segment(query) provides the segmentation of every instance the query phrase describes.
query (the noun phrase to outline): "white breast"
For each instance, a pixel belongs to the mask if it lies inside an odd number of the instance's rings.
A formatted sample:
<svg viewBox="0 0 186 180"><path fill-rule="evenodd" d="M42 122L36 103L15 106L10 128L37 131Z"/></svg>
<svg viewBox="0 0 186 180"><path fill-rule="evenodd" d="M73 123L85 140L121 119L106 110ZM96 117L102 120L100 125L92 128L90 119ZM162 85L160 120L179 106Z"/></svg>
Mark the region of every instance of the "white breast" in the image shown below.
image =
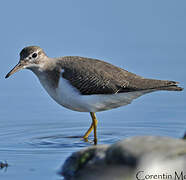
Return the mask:
<svg viewBox="0 0 186 180"><path fill-rule="evenodd" d="M81 95L78 90L71 85L68 81L61 76L59 82L58 87L55 89L51 88L51 87L48 83L47 79L43 78L45 77L40 77L39 79L41 83L51 97L59 104L63 106L72 110L83 112L95 112L102 111L126 105L132 102L132 100L144 94L150 92L148 91L140 91L124 93L121 93L109 95Z"/></svg>

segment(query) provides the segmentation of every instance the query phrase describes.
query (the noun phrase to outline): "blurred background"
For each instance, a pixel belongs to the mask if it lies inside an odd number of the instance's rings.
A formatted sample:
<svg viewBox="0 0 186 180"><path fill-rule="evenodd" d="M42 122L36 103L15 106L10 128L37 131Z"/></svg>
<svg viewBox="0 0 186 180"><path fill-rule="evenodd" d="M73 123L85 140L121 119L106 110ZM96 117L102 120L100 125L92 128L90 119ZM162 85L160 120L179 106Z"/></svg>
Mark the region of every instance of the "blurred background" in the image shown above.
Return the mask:
<svg viewBox="0 0 186 180"><path fill-rule="evenodd" d="M91 1L81 0L75 1L71 0L53 1L20 0L16 1L5 0L0 2L0 44L1 54L0 77L0 161L6 160L10 165L6 170L1 168L0 175L3 180L43 178L46 180L59 178L57 172L64 161L71 153L91 144L83 142L80 138L66 138L70 136L82 136L91 123L90 114L70 111L56 104L46 93L33 73L26 70L17 73L8 79L4 79L5 75L19 61L19 53L24 46L36 45L42 47L48 56L53 57L75 55L95 58L103 60L145 77L179 81L184 88L186 81L186 1L182 0L177 1L171 0L145 0L141 1L137 0L115 1L97 0ZM158 92L146 95L136 100L130 105L105 112L97 113L98 121L98 132L99 144L110 144L127 137L141 135L160 135L178 138L183 135L186 125L186 92Z"/></svg>

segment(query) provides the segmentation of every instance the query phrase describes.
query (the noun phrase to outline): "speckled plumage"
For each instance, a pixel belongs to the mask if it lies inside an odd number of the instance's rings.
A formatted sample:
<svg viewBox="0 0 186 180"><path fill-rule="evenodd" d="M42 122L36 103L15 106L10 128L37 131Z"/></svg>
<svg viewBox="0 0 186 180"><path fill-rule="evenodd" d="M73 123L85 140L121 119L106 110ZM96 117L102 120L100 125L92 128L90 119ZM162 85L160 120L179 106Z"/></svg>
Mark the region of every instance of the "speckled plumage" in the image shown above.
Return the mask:
<svg viewBox="0 0 186 180"><path fill-rule="evenodd" d="M171 81L158 80L150 79L146 79L142 77L132 73L108 63L96 59L80 57L76 56L65 56L67 57L58 58L56 62L57 66L64 70L62 74L63 78L67 79L71 84L73 86L77 88L83 95L100 94L110 94L130 92L135 91L148 90L152 89L153 90L179 90L183 89L176 86L177 82Z"/></svg>
<svg viewBox="0 0 186 180"><path fill-rule="evenodd" d="M37 46L30 46L23 49L20 54L20 62L4 77L6 78L18 71L22 69L31 69L37 76L42 85L51 97L59 104L72 110L83 112L90 112L92 120L92 123L90 127L83 137L86 140L90 133L94 128L94 143L97 144L97 135L96 131L97 125L97 120L95 114L97 112L115 108L129 104L135 99L145 94L159 90L181 91L183 88L177 86L177 82L163 80L147 79L129 72L125 70L100 60L75 56L67 56L59 58L49 58L41 48Z"/></svg>
<svg viewBox="0 0 186 180"><path fill-rule="evenodd" d="M132 92L136 91L153 90L151 91L160 90L164 90L181 91L183 88L177 86L178 83L174 81L161 80L151 79L144 78L108 63L97 59L88 58L76 56L68 56L57 58L49 58L41 48L37 46L30 46L22 49L20 53L20 63L27 68L32 70L36 75L40 76L41 72L45 73L50 85L57 89L59 81L61 76L67 80L75 88L83 95L104 94L111 94ZM38 53L39 58L33 61L31 56L34 52ZM6 77L7 77L11 74L9 72ZM39 66L35 66L36 63Z"/></svg>

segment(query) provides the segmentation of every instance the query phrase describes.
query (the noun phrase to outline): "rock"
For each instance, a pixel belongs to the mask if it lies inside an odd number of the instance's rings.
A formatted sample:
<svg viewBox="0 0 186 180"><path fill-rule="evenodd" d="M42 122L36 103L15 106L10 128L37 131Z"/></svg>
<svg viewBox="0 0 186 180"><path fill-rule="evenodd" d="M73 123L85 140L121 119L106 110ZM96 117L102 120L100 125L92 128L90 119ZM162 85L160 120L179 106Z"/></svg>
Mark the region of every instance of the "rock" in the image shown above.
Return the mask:
<svg viewBox="0 0 186 180"><path fill-rule="evenodd" d="M180 139L176 139L165 137L145 136L140 137L134 137L123 140L112 145L100 145L89 147L74 153L66 160L62 168L61 173L65 178L65 180L82 180L86 179L91 180L95 179L98 180L125 180L144 179L145 175L150 179L160 179L162 174L168 172L170 173L166 175L170 175L175 178L176 175L181 178L182 174L186 178L186 141ZM175 172L179 173L175 175Z"/></svg>
<svg viewBox="0 0 186 180"><path fill-rule="evenodd" d="M92 168L98 166L102 166L104 163L105 155L106 155L105 151L107 150L108 146L106 145L101 145L97 146L93 146L82 150L74 153L66 160L63 166L62 173L65 178L69 179L73 177L76 177L86 166L86 170L88 168Z"/></svg>
<svg viewBox="0 0 186 180"><path fill-rule="evenodd" d="M186 140L186 131L183 137L184 140Z"/></svg>

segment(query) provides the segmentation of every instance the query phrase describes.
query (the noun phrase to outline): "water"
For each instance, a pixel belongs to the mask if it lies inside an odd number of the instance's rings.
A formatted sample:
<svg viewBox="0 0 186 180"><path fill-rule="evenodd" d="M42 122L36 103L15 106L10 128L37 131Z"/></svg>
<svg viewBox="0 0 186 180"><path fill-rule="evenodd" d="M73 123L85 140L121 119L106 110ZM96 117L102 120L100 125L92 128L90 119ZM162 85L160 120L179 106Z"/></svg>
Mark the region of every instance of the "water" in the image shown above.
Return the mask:
<svg viewBox="0 0 186 180"><path fill-rule="evenodd" d="M72 153L85 147L92 146L92 133L89 139L91 142L85 142L77 136L82 136L89 126L91 122L89 113L80 113L71 111L61 107L51 100L40 86L38 82L35 82L35 78L28 77L30 82L21 83L21 79L20 74L26 73L27 76L30 73L22 72L6 81L1 79L3 85L2 92L0 96L2 104L1 114L0 137L0 160L8 162L9 166L0 170L0 176L3 180L18 179L43 179L47 180L56 179L62 179L57 173L67 157ZM98 132L99 144L111 144L127 137L139 135L161 135L179 138L184 131L186 126L185 115L185 101L181 100L184 93L178 92L159 92L143 96L135 101L130 105L105 112L97 113L97 117L99 121L98 128Z"/></svg>
<svg viewBox="0 0 186 180"><path fill-rule="evenodd" d="M34 74L26 70L18 73L6 80L4 78L7 72L18 62L19 52L24 46L33 45L40 45L50 57L73 55L83 56L101 59L145 77L180 81L182 87L186 85L186 48L186 15L185 11L186 1L175 1L171 0L157 1L117 1L95 0L91 2L87 1L47 1L46 2L33 0L29 3L23 0L17 1L0 1L0 17L1 23L0 34L1 38L0 45L1 54L0 75L0 161L7 161L9 166L0 170L0 180L31 180L35 179L56 180L62 179L57 173L67 157L72 153L85 147L93 146L91 142L84 142L77 136L82 136L91 124L90 114L70 111L56 104L43 89ZM105 112L97 113L98 123L98 144L111 144L125 138L138 135L158 135L178 138L182 136L186 128L186 89L182 92L157 92L140 97L130 105ZM93 139L92 133L89 139Z"/></svg>

